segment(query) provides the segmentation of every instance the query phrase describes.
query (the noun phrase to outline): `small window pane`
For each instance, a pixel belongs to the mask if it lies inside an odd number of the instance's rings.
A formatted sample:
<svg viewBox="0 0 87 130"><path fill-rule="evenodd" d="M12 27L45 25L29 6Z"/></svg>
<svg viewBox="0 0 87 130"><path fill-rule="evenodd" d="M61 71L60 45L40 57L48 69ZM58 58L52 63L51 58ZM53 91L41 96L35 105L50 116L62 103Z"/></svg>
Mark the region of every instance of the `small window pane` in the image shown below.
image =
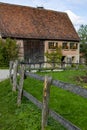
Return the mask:
<svg viewBox="0 0 87 130"><path fill-rule="evenodd" d="M63 49L69 49L68 44L67 42L64 42L62 48Z"/></svg>
<svg viewBox="0 0 87 130"><path fill-rule="evenodd" d="M58 47L58 43L56 42L50 42L48 43L49 49L56 49Z"/></svg>
<svg viewBox="0 0 87 130"><path fill-rule="evenodd" d="M77 49L78 48L78 44L76 43L71 42L70 45L70 49Z"/></svg>

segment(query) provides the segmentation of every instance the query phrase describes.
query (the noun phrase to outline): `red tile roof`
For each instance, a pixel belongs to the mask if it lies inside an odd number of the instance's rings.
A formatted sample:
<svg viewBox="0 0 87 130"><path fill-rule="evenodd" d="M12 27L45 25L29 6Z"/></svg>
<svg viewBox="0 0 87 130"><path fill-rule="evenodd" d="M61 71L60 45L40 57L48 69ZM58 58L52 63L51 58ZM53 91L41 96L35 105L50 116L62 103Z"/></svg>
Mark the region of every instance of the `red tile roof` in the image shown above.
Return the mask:
<svg viewBox="0 0 87 130"><path fill-rule="evenodd" d="M79 41L79 39L78 35L75 30L67 14L65 13L49 10L36 8L23 6L17 5L8 4L4 3L0 3L0 32L2 36L2 37L6 37L23 38L27 38L44 39L48 39L65 40L70 40Z"/></svg>

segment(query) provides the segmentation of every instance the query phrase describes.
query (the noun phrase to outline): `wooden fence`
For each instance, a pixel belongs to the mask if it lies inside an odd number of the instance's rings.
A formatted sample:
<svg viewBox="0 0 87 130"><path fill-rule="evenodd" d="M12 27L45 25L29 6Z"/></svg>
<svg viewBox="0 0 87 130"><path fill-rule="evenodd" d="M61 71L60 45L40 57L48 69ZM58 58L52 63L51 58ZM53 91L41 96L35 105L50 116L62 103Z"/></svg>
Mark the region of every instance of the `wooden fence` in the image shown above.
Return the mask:
<svg viewBox="0 0 87 130"><path fill-rule="evenodd" d="M87 98L87 89L82 88L82 87L66 83L56 80L54 80L50 77L37 75L38 74L27 72L25 72L25 68L24 64L20 64L19 77L20 75L19 85L17 82L18 65L18 63L16 60L14 63L10 62L10 76L11 84L13 85L13 89L11 90L16 91L17 88L18 90L18 96L17 103L19 107L21 105L21 101L22 95L24 96L36 105L41 109L42 109L42 130L44 130L44 129L47 124L48 114L52 117L57 121L61 123L63 126L69 130L80 130L80 128L79 128L73 124L69 121L65 119L60 115L52 110L49 109L49 104L48 106L49 100L50 90L50 86L53 85L56 87L59 87L65 90L67 90L74 93L79 95L85 98ZM39 101L34 97L30 94L24 90L23 89L23 88L24 77L28 76L41 81L43 82L44 81L43 98L43 103L42 103ZM12 67L13 69L13 74L12 71Z"/></svg>
<svg viewBox="0 0 87 130"><path fill-rule="evenodd" d="M50 62L46 61L48 62L42 61L44 62L37 62L39 63L35 62L29 62L31 63L27 62L21 62L19 63L24 64L27 69L31 72L34 70L35 71L45 71L49 70L53 71L58 70L68 70L66 69L75 70L79 69L82 70L86 70L87 69L87 65L83 63L72 63L58 62Z"/></svg>

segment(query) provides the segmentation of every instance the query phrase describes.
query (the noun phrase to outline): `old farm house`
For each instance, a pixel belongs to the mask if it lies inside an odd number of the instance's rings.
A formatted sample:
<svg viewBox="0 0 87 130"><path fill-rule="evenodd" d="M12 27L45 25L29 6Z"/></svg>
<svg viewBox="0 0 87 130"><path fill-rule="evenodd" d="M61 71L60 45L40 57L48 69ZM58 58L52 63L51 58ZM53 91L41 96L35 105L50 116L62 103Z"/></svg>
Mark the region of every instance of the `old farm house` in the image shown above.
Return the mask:
<svg viewBox="0 0 87 130"><path fill-rule="evenodd" d="M65 62L71 62L75 63L79 62L79 39L78 35L75 30L67 14L66 13L49 10L47 10L43 8L36 8L23 6L17 5L8 4L4 3L0 3L0 37L4 39L8 37L12 38L17 40L17 44L21 45L20 46L19 58L24 59L31 62L45 61L46 59L46 57L44 55L45 52L49 51L53 51L55 50L55 46L61 46L62 48L62 53L63 55L61 60Z"/></svg>

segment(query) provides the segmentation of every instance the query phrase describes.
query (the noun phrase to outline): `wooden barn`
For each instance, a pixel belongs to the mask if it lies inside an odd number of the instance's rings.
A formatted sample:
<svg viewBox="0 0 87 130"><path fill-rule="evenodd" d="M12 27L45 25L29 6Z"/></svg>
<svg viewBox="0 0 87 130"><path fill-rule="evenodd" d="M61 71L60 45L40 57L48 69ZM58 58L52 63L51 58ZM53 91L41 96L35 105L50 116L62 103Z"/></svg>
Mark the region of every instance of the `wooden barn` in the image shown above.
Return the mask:
<svg viewBox="0 0 87 130"><path fill-rule="evenodd" d="M62 52L63 56L61 60L65 62L79 62L79 40L80 40L76 31L74 27L67 14L63 12L59 12L42 8L36 8L18 5L9 4L0 2L0 37L4 39L8 38L9 37L13 39L16 39L18 45L19 43L20 47L19 56L21 59L24 59L30 62L33 62L46 61L46 57L45 57L44 53L48 51L54 51L56 46L61 46L62 48Z"/></svg>

